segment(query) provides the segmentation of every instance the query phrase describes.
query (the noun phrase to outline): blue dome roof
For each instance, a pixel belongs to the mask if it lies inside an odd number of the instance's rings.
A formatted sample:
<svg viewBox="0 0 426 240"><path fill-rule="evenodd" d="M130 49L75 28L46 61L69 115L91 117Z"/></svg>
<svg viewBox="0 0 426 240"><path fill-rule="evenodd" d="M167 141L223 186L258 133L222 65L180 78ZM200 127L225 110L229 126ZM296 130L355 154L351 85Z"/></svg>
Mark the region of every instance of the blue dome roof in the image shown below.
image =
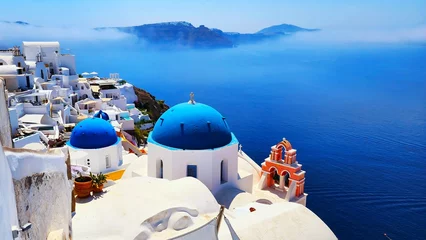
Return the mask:
<svg viewBox="0 0 426 240"><path fill-rule="evenodd" d="M95 118L101 118L108 121L109 119L109 118L108 114L104 112L101 110L100 110L92 116Z"/></svg>
<svg viewBox="0 0 426 240"><path fill-rule="evenodd" d="M100 118L90 118L82 121L75 126L71 134L70 140L67 144L73 147L85 149L94 149L107 147L112 145L116 143L119 139L116 134L115 130L109 122L104 120Z"/></svg>
<svg viewBox="0 0 426 240"><path fill-rule="evenodd" d="M233 140L233 136L223 116L215 109L207 105L199 103L192 104L190 103L181 103L167 110L159 119L156 123L152 132L149 137L148 141L174 148L183 149L199 150L204 149L211 149L225 146Z"/></svg>

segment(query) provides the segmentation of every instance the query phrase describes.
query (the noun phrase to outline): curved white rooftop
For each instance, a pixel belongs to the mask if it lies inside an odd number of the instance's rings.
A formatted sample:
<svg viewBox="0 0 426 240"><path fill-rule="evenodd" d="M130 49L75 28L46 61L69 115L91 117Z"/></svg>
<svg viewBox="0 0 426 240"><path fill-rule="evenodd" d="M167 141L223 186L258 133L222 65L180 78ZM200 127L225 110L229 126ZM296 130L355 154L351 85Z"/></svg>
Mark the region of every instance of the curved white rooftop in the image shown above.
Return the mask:
<svg viewBox="0 0 426 240"><path fill-rule="evenodd" d="M0 68L0 75L17 75L17 67L14 65L1 65Z"/></svg>
<svg viewBox="0 0 426 240"><path fill-rule="evenodd" d="M219 206L214 197L206 186L198 180L194 178L184 178L172 181L146 177L133 177L135 178L124 179L107 188L107 192L98 198L94 199L77 199L77 205L76 214L73 218L73 238L78 239L133 239L142 231L141 224L147 219L155 215L164 210L175 207L184 207L198 210L198 216L193 219L194 224L189 230L202 226L210 220L212 215L216 216L219 211ZM160 233L165 234L169 237L181 235L185 230L177 231L173 229L167 229ZM85 201L89 201L86 203L81 203Z"/></svg>
<svg viewBox="0 0 426 240"><path fill-rule="evenodd" d="M228 218L230 222L240 239L274 239L289 240L293 239L320 240L331 240L338 239L323 221L311 211L307 208L300 204L288 202L282 202L270 205L258 203L251 203L244 207L238 208L233 211L233 217ZM257 210L253 212L249 211L250 206Z"/></svg>
<svg viewBox="0 0 426 240"><path fill-rule="evenodd" d="M0 62L2 62L1 60L3 60L6 64L7 65L13 65L13 56L3 56L5 55L1 56L0 57Z"/></svg>
<svg viewBox="0 0 426 240"><path fill-rule="evenodd" d="M49 47L58 47L60 46L59 42L56 41L52 42L33 42L23 41L23 46L26 47L32 46Z"/></svg>
<svg viewBox="0 0 426 240"><path fill-rule="evenodd" d="M35 70L36 68L36 61L25 61L25 64L28 65L30 70Z"/></svg>
<svg viewBox="0 0 426 240"><path fill-rule="evenodd" d="M165 210L176 207L185 207L191 209L196 209L200 214L196 217L191 217L194 224L185 229L176 231L171 226L182 213L176 213L170 217L168 228L160 232L154 232L149 239L167 239L183 235L191 232L197 239L208 239L212 238L211 224L215 224L220 207L219 202L229 197L230 203L229 210L225 210L225 216L240 239L268 239L301 240L305 239L332 240L337 239L333 233L321 219L303 205L284 201L277 196L275 200L269 195L263 195L259 192L245 193L238 190L228 189L217 194L227 195L216 199L205 185L197 179L189 177L171 181L163 179L146 177L132 177L128 175L146 175L146 164L147 158L145 154L132 162L122 178L113 185L105 188L106 192L98 198L86 200L77 200L76 214L73 219L73 235L75 239L133 239L144 230L141 224L149 218ZM218 234L219 239L231 239L231 232L223 217ZM248 164L243 164L240 157L239 162L247 171L252 167ZM255 202L260 199L269 199L272 204ZM250 207L256 208L255 212L250 212ZM114 219L120 219L120 221L110 221ZM155 220L161 221L161 217ZM192 239L188 234L188 239Z"/></svg>

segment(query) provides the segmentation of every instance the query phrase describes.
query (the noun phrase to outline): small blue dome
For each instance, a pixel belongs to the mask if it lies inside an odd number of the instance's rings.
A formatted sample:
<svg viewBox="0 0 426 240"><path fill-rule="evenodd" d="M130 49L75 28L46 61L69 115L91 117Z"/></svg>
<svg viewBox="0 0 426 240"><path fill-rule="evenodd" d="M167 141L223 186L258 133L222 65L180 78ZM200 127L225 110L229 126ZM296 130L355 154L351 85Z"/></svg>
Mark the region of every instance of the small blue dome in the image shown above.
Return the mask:
<svg viewBox="0 0 426 240"><path fill-rule="evenodd" d="M82 121L75 126L71 134L70 140L67 144L71 146L76 148L89 149L94 149L107 147L112 145L116 143L119 139L116 134L114 127L107 121L100 118L90 118Z"/></svg>
<svg viewBox="0 0 426 240"><path fill-rule="evenodd" d="M215 109L207 105L199 103L192 104L190 103L181 103L171 108L164 113L156 123L152 132L149 137L148 141L174 148L183 149L195 150L219 148L228 144L233 140L233 136L223 116Z"/></svg>
<svg viewBox="0 0 426 240"><path fill-rule="evenodd" d="M109 120L109 117L107 113L106 113L101 110L100 110L92 116L95 118L101 118L107 121Z"/></svg>

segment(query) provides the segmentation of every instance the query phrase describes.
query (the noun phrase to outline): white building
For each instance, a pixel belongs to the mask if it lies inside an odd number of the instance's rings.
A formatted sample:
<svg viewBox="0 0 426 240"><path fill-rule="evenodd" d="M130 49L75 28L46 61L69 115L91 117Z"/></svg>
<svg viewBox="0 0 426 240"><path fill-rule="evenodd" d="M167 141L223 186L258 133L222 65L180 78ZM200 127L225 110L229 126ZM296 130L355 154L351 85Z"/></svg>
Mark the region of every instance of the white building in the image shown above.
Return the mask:
<svg viewBox="0 0 426 240"><path fill-rule="evenodd" d="M56 74L60 74L61 68L66 68L69 76L77 75L75 62L75 58L73 55L65 54L61 54L60 50L60 46L59 42L23 42L23 53L26 58L26 61L33 61L40 62L39 60L48 65L49 69L49 73L52 75Z"/></svg>
<svg viewBox="0 0 426 240"><path fill-rule="evenodd" d="M99 87L99 98L106 98L111 99L110 102L122 110L127 110L126 105L127 105L127 101L125 96L121 95L120 89L116 88L115 83L116 85L116 81L110 80L105 80L101 81L98 81Z"/></svg>
<svg viewBox="0 0 426 240"><path fill-rule="evenodd" d="M14 48L6 50L0 50L0 77L4 79L6 83L6 86L9 91L24 90L33 89L34 76L28 72L30 67L25 62L25 58L21 53L18 47L15 46Z"/></svg>
<svg viewBox="0 0 426 240"><path fill-rule="evenodd" d="M122 124L122 130L134 130L134 120L130 116L129 111L124 111L119 108L111 102L111 99L102 98L100 99L90 99L86 98L86 99L79 101L75 104L75 108L78 112L90 117L94 116L94 115L100 111L104 112L108 115L108 119L112 121L117 121L117 123Z"/></svg>
<svg viewBox="0 0 426 240"><path fill-rule="evenodd" d="M24 72L23 69L14 65L0 65L0 76L5 82L6 86L9 91L16 91L32 89L34 84L34 79L33 75Z"/></svg>
<svg viewBox="0 0 426 240"><path fill-rule="evenodd" d="M239 183L238 174L238 141L229 128L223 116L214 109L207 105L191 101L187 103L181 103L171 108L162 115L155 126L148 139L149 156L148 167L148 176L172 180L190 176L197 178L202 182L214 193L220 190L222 187L230 184L236 186L244 183ZM250 190L251 186L240 186Z"/></svg>
<svg viewBox="0 0 426 240"><path fill-rule="evenodd" d="M102 109L102 100L100 99L90 99L86 98L86 99L79 101L75 103L75 108L86 115L92 115L97 111L101 109Z"/></svg>
<svg viewBox="0 0 426 240"><path fill-rule="evenodd" d="M69 149L71 160L71 164L76 165L80 165L90 167L92 172L97 173L102 172L104 173L116 170L122 165L123 161L122 157L123 157L121 140L117 135L115 130L109 122L101 118L88 118L77 124L72 131L70 141L67 142Z"/></svg>
<svg viewBox="0 0 426 240"><path fill-rule="evenodd" d="M46 81L59 81L60 87L69 87L71 82L78 80L74 55L66 54L62 54L60 51L60 46L58 42L23 42L23 53L26 59L25 63L29 66L28 70L34 77L38 77Z"/></svg>
<svg viewBox="0 0 426 240"><path fill-rule="evenodd" d="M22 42L23 53L17 47L5 50L0 50L0 77L5 83L8 97L9 117L12 127L13 144L17 147L23 147L33 143L37 144L41 142L47 145L54 146L65 141L67 134L61 131L91 117L97 112L101 111L107 114L112 124L123 130L134 130L135 122L150 121L149 116L141 113L138 109L129 110L126 97L117 86L119 79L118 74L111 74L109 79L96 77L91 79L79 78L77 74L74 55L61 54L59 42ZM96 71L87 75L97 76ZM132 99L137 98L133 91ZM147 123L151 128L153 123Z"/></svg>
<svg viewBox="0 0 426 240"><path fill-rule="evenodd" d="M73 93L77 94L78 98L76 99L80 100L83 100L87 98L91 99L95 99L94 98L92 94L92 91L89 84L86 79L78 78L80 79L78 79L71 81L70 80L69 86Z"/></svg>

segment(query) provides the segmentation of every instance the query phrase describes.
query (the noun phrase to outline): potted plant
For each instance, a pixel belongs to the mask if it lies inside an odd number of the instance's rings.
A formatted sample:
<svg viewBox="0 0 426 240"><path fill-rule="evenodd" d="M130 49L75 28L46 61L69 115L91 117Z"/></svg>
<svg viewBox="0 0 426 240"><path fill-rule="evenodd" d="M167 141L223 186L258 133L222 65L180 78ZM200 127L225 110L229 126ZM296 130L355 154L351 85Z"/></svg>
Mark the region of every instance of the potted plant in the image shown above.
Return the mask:
<svg viewBox="0 0 426 240"><path fill-rule="evenodd" d="M79 172L79 177L75 178L74 183L74 189L77 196L77 197L82 198L84 198L89 197L92 190L92 178L88 176L83 176L82 177L81 172Z"/></svg>
<svg viewBox="0 0 426 240"><path fill-rule="evenodd" d="M92 180L92 188L94 193L98 193L103 191L103 184L107 182L106 176L101 172L98 174L94 174L90 173L90 176Z"/></svg>

